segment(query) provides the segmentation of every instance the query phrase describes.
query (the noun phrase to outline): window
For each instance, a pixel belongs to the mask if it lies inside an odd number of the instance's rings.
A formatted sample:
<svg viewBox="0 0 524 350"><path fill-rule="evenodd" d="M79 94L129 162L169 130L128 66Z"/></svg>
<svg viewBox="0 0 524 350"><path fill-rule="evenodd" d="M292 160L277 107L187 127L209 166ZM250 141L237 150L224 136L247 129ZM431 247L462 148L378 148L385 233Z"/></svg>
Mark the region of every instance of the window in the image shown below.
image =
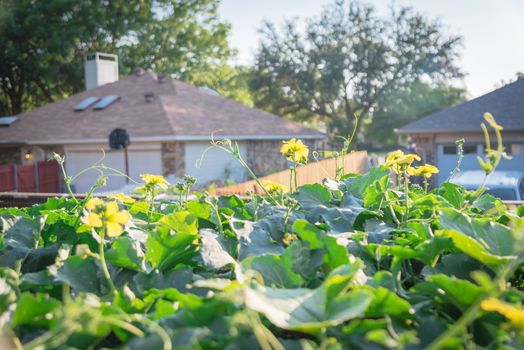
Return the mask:
<svg viewBox="0 0 524 350"><path fill-rule="evenodd" d="M99 97L92 96L85 99L81 102L74 106L74 110L77 111L82 111L84 110L91 105L99 100Z"/></svg>
<svg viewBox="0 0 524 350"><path fill-rule="evenodd" d="M18 120L18 117L10 116L6 117L0 117L0 126L9 126Z"/></svg>
<svg viewBox="0 0 524 350"><path fill-rule="evenodd" d="M457 155L458 153L458 147L455 145L444 145L443 148L443 154L448 155ZM476 154L477 152L477 145L470 144L468 145L463 145L463 154L467 155L468 154Z"/></svg>
<svg viewBox="0 0 524 350"><path fill-rule="evenodd" d="M477 145L464 145L463 148L463 153L466 154L477 154Z"/></svg>
<svg viewBox="0 0 524 350"><path fill-rule="evenodd" d="M450 145L446 146L443 146L443 154L448 155L456 155L457 153L457 146L455 145Z"/></svg>
<svg viewBox="0 0 524 350"><path fill-rule="evenodd" d="M110 96L106 96L103 98L93 106L93 109L96 110L102 110L104 109L121 98L117 95L108 95Z"/></svg>

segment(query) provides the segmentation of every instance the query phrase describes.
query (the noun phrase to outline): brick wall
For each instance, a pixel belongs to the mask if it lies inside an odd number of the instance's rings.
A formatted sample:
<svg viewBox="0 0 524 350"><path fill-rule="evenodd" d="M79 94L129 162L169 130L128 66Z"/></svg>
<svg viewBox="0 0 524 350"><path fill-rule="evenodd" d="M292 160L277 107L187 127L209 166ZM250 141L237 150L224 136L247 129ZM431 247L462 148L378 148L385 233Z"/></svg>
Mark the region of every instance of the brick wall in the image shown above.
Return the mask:
<svg viewBox="0 0 524 350"><path fill-rule="evenodd" d="M414 135L413 140L417 146L419 148L425 152L418 152L426 154L418 154L422 157L425 155L426 159L425 162L436 166L436 148L435 139L433 135Z"/></svg>
<svg viewBox="0 0 524 350"><path fill-rule="evenodd" d="M263 176L286 169L289 167L288 161L280 153L280 149L282 145L282 140L255 140L247 142L247 149L246 162L257 176ZM313 160L312 153L316 148L317 142L313 140L305 140L304 143L309 146L310 152L309 160Z"/></svg>
<svg viewBox="0 0 524 350"><path fill-rule="evenodd" d="M166 142L162 143L161 148L161 153L162 167L163 175L166 176L170 174L174 174L178 177L184 176L185 170L184 142L174 142Z"/></svg>

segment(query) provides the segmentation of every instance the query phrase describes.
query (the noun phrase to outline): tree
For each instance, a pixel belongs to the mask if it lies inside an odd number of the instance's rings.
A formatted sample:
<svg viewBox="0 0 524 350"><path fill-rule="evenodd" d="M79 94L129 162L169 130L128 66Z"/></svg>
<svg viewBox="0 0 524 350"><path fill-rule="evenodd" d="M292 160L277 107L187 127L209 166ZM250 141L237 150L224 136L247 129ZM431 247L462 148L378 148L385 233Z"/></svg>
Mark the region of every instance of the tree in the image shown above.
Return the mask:
<svg viewBox="0 0 524 350"><path fill-rule="evenodd" d="M0 17L0 115L15 114L83 90L83 59L86 52L100 51L118 54L121 74L125 75L138 66L191 82L193 77L223 66L234 53L228 46L227 37L231 26L220 21L217 15L218 0L156 0L152 1L136 0L82 0L0 0L0 13L7 14Z"/></svg>
<svg viewBox="0 0 524 350"><path fill-rule="evenodd" d="M346 135L353 129L354 115L360 115L362 119L369 118L380 99L386 92L405 87L417 81L427 81L429 85L442 84L450 79L461 78L462 74L455 61L458 56L457 51L461 38L444 34L441 23L426 18L410 8L392 9L389 19L381 18L372 6L352 1L339 0L324 8L319 17L308 20L304 32L299 31L294 21L286 21L280 31L271 23L266 23L261 30L262 38L256 57L254 70L250 85L256 106L270 110L275 113L301 119L316 119L324 123L332 134Z"/></svg>
<svg viewBox="0 0 524 350"><path fill-rule="evenodd" d="M386 91L378 101L372 115L367 124L363 126L366 132L365 142L367 147L373 149L394 148L397 144L398 136L393 130L399 128L422 117L426 116L449 106L458 104L466 99L466 92L464 89L447 86L438 86L434 87L418 81L402 88Z"/></svg>

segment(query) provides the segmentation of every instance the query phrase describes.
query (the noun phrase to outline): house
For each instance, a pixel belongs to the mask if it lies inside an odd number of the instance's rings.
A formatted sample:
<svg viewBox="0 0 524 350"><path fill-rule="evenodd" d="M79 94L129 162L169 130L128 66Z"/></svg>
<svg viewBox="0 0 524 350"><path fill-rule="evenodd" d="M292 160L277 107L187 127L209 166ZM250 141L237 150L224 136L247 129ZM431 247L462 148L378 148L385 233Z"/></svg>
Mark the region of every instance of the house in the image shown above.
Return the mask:
<svg viewBox="0 0 524 350"><path fill-rule="evenodd" d="M511 160L502 159L498 169L524 172L524 79L520 78L516 81L479 97L455 106L447 108L416 121L396 130L398 134L408 136L425 162L437 165L440 169L438 176L438 184L444 182L456 165L458 157L455 141L464 138L464 156L461 166L461 170L480 170L477 156L483 156L485 147L484 136L480 126L485 112L490 112L503 127L502 136L506 151L512 158ZM493 135L490 142L494 142Z"/></svg>
<svg viewBox="0 0 524 350"><path fill-rule="evenodd" d="M65 164L68 174L74 175L96 163L124 171L125 157L123 150L110 150L108 142L109 134L116 128L127 129L131 143L128 149L129 176L138 181L140 173L148 173L181 176L188 174L196 176L200 184L213 180L231 179L235 181L245 181L246 173L228 153L215 148L208 149L213 134L215 139L228 138L238 143L241 155L258 176L285 168L288 162L278 153L282 141L294 137L302 139L314 149L323 138L323 134L299 124L220 96L212 90L191 85L137 68L132 75L119 80L116 56L98 53L87 55L85 69L86 91L71 96L10 118L0 118L0 162L24 164L51 158L54 151L65 156ZM93 170L79 176L73 185L76 192L88 191L98 173ZM125 178L111 176L105 189L110 190L119 188L125 184ZM197 162L207 150L200 167Z"/></svg>

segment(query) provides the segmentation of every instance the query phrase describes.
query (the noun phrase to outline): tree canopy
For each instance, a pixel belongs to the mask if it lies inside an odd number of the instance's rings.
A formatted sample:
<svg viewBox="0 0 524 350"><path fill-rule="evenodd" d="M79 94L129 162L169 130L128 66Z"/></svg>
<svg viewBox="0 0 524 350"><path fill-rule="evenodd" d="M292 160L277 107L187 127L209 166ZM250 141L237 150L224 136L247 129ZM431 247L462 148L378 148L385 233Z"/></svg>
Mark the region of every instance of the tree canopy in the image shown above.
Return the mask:
<svg viewBox="0 0 524 350"><path fill-rule="evenodd" d="M118 54L121 75L126 75L136 67L141 67L191 82L210 80L204 73L220 68L234 70L233 66L227 68L227 61L234 53L228 46L227 38L230 30L230 25L218 19L217 12L218 0L116 0L112 1L94 0L50 0L42 1L20 0L0 0L0 91L0 115L12 115L68 95L83 90L83 59L86 52L99 51Z"/></svg>
<svg viewBox="0 0 524 350"><path fill-rule="evenodd" d="M362 119L370 118L379 102L387 92L403 89L419 82L431 87L447 85L450 80L463 77L456 63L461 38L446 34L440 22L425 17L410 8L393 8L388 18L380 17L373 6L353 1L338 0L324 8L320 16L307 21L304 30L300 30L295 21L286 21L280 29L268 21L260 30L262 37L257 53L250 86L255 97L256 106L299 119L315 119L323 123L332 134L347 134L353 129L354 115L360 115Z"/></svg>
<svg viewBox="0 0 524 350"><path fill-rule="evenodd" d="M433 86L417 81L402 88L390 90L385 92L378 101L371 117L366 120L363 126L365 130L366 142L366 147L373 149L396 148L398 143L398 137L394 130L416 120L445 108L449 106L458 104L466 99L466 92L464 89L447 86Z"/></svg>

